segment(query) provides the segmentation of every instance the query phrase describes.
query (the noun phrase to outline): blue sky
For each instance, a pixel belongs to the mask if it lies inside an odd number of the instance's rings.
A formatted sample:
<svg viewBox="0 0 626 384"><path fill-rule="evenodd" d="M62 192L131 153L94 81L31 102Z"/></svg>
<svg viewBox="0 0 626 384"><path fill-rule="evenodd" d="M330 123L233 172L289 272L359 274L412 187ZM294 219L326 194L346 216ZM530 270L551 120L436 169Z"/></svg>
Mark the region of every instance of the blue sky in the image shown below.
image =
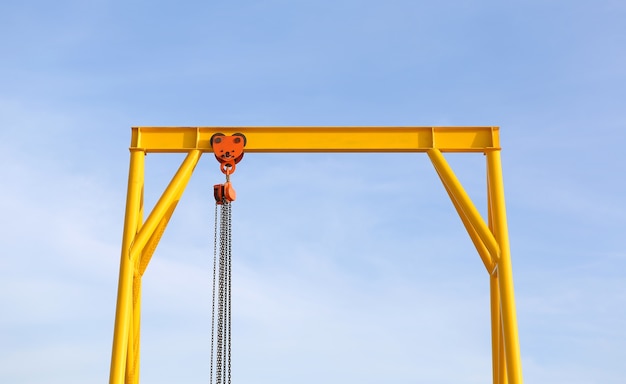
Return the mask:
<svg viewBox="0 0 626 384"><path fill-rule="evenodd" d="M64 1L4 1L0 7L0 208L0 381L10 383L96 383L108 380L131 126L266 125L500 125L505 185L518 310L523 371L526 382L626 383L626 186L623 147L626 140L626 26L626 4L618 0L582 1L247 1L229 2ZM233 378L236 383L318 382L483 383L491 381L488 277L425 154L247 154L233 178L239 196L234 206ZM211 186L223 179L212 156L203 157L144 277L142 344L142 382L206 382L208 378L213 207ZM479 155L449 155L447 159L484 213L484 158ZM183 158L176 155L150 155L147 159L147 204L153 204Z"/></svg>

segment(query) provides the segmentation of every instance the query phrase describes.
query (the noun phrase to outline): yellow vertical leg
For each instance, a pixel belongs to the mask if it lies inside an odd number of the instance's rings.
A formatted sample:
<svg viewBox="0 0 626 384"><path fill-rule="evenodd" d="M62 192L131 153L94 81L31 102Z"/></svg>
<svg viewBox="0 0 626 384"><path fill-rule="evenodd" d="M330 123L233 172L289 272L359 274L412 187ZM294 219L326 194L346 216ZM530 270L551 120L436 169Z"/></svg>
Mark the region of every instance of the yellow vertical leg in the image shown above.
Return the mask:
<svg viewBox="0 0 626 384"><path fill-rule="evenodd" d="M135 384L139 383L140 341L140 328L141 306L141 285L142 277L138 272L138 268L136 265L133 280L133 293L131 317L131 325L129 331L128 349L126 362L125 383L128 384Z"/></svg>
<svg viewBox="0 0 626 384"><path fill-rule="evenodd" d="M129 332L128 347L126 363L125 380L126 384L139 384L140 341L140 330L141 308L142 275L139 271L139 260L133 260L134 267L133 272L132 301L132 307ZM136 233L138 233L143 223L143 193L140 205L140 211L137 226Z"/></svg>
<svg viewBox="0 0 626 384"><path fill-rule="evenodd" d="M499 282L497 268L490 277L491 318L492 348L493 384L507 384L506 370L504 348L504 342L502 320Z"/></svg>
<svg viewBox="0 0 626 384"><path fill-rule="evenodd" d="M506 370L504 350L504 339L502 322L501 299L498 276L497 265L490 273L490 296L492 347L492 358L493 380L493 384L507 384ZM491 192L491 188L489 182L489 172L487 171L486 179L487 181L487 195L488 223L489 229L494 233L494 223Z"/></svg>
<svg viewBox="0 0 626 384"><path fill-rule="evenodd" d="M499 380L499 367L500 367L498 359L499 351L499 344L501 340L500 323L500 307L499 292L497 288L497 269L490 277L490 298L491 320L492 350L492 360L493 382L495 384L501 384Z"/></svg>
<svg viewBox="0 0 626 384"><path fill-rule="evenodd" d="M144 179L145 152L132 148L130 156L129 178L122 245L115 321L109 384L122 384L125 376L126 362L128 347L128 341L131 323L134 265L131 261L130 254L130 248L137 232L138 225L140 221Z"/></svg>
<svg viewBox="0 0 626 384"><path fill-rule="evenodd" d="M145 223L142 223L143 210L144 152L139 150L131 150L131 162L129 174L129 182L120 267L120 275L110 376L110 384L136 384L139 380L139 349L141 294L141 278L158 240L168 221L201 155L201 151L197 150L190 151L170 183L148 217ZM153 244L149 245L149 250L144 249L152 239ZM160 233L154 233L158 229Z"/></svg>
<svg viewBox="0 0 626 384"><path fill-rule="evenodd" d="M502 312L500 311L500 324L499 328L500 332L499 355L498 359L499 365L499 374L500 384L508 384L508 378L505 353L504 330L502 324Z"/></svg>
<svg viewBox="0 0 626 384"><path fill-rule="evenodd" d="M491 213L493 220L493 231L500 248L500 255L497 268L497 276L500 298L500 303L502 319L504 349L508 382L512 384L523 384L519 342L512 270L507 224L500 154L499 149L486 152L487 159L489 194L491 205Z"/></svg>

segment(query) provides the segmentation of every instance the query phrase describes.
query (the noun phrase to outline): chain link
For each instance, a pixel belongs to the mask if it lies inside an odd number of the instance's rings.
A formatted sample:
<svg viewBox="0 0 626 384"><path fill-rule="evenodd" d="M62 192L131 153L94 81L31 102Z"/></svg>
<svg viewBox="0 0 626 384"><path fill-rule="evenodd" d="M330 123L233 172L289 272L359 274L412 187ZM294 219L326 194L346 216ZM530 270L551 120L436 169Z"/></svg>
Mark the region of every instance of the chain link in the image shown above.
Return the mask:
<svg viewBox="0 0 626 384"><path fill-rule="evenodd" d="M231 384L231 308L232 248L231 244L232 228L231 204L224 199L220 204L216 204L215 215L214 254L213 288L212 305L211 350L210 384L213 382L213 365L215 361L215 384ZM221 205L219 221L219 252L217 248L218 216L217 205ZM215 319L215 304L216 298L215 289L217 283L217 319ZM217 335L216 346L214 342L215 328L217 328ZM219 266L217 262L218 252L219 254ZM214 350L216 357L214 362L213 356Z"/></svg>
<svg viewBox="0 0 626 384"><path fill-rule="evenodd" d="M232 245L231 241L232 237L232 222L231 217L232 207L229 201L226 205L228 206L227 213L227 253L228 275L228 282L227 286L228 296L227 312L228 324L228 349L227 353L228 373L228 384L231 384L231 315L232 277Z"/></svg>
<svg viewBox="0 0 626 384"><path fill-rule="evenodd" d="M218 206L219 205L215 204L214 219L214 231L213 254L213 266L212 289L212 300L211 323L211 338L210 369L210 384L214 383L213 382L213 373L214 351L214 342L215 314L215 301L216 279L216 271L217 249L218 216Z"/></svg>

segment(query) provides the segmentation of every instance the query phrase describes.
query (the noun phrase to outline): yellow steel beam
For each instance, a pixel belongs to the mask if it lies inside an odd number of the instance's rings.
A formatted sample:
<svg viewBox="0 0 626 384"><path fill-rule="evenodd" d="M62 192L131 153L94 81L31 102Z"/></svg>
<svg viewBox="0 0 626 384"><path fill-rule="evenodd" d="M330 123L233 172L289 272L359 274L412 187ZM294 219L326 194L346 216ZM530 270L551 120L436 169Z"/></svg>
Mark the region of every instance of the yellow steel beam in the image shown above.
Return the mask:
<svg viewBox="0 0 626 384"><path fill-rule="evenodd" d="M496 266L496 264L487 248L481 239L477 231L472 225L471 221L465 213L462 207L453 194L443 178L440 177L443 184L451 200L475 247L489 274L493 272Z"/></svg>
<svg viewBox="0 0 626 384"><path fill-rule="evenodd" d="M133 292L132 305L132 309L130 313L130 325L128 341L128 347L125 372L125 384L139 384L139 378L140 346L140 327L141 305L141 276L137 272L137 267L135 267L132 290Z"/></svg>
<svg viewBox="0 0 626 384"><path fill-rule="evenodd" d="M492 359L493 381L494 384L507 384L508 382L506 372L503 329L501 307L500 290L499 285L498 270L496 269L490 276L490 301L492 344Z"/></svg>
<svg viewBox="0 0 626 384"><path fill-rule="evenodd" d="M185 188L202 153L198 150L191 150L143 225L142 226L144 170L145 151L131 147L131 162L129 174L129 184L120 269L120 276L110 376L110 384L136 384L139 379L139 347L141 292L141 278L164 229Z"/></svg>
<svg viewBox="0 0 626 384"><path fill-rule="evenodd" d="M121 255L115 322L110 373L110 384L122 384L124 379L126 367L129 335L131 331L132 304L134 264L130 256L130 249L141 219L144 179L144 166L145 152L135 149L131 150L130 159L128 187Z"/></svg>
<svg viewBox="0 0 626 384"><path fill-rule="evenodd" d="M440 172L441 166L435 165L435 169L443 184L451 200L475 247L489 274L493 273L496 267L496 262L485 244L466 213L463 207L458 200L454 192L450 188L449 184L444 176ZM452 172L451 167L449 172ZM489 230L492 230L489 225Z"/></svg>
<svg viewBox="0 0 626 384"><path fill-rule="evenodd" d="M161 197L146 220L140 231L137 234L130 250L130 256L134 260L142 255L146 246L155 233L158 228L166 224L174 208L178 202L196 166L201 155L201 151L197 150L191 150L172 179ZM148 261L144 261L140 264L141 274L145 269ZM145 254L149 259L152 255L150 251ZM152 245L156 248L156 243Z"/></svg>
<svg viewBox="0 0 626 384"><path fill-rule="evenodd" d="M149 240L146 244L139 259L138 275L143 276L152 257L172 215L183 192L181 189L179 194L167 209L165 214L158 224Z"/></svg>
<svg viewBox="0 0 626 384"><path fill-rule="evenodd" d="M513 276L510 253L502 173L500 151L487 152L487 161L489 197L491 204L491 214L493 221L493 232L500 248L500 255L497 268L504 342L506 368L508 383L513 384L523 384L517 320L514 292Z"/></svg>
<svg viewBox="0 0 626 384"><path fill-rule="evenodd" d="M244 134L248 139L245 151L249 153L260 152L424 152L430 149L437 149L443 152L485 152L486 150L499 149L499 127L390 127L133 127L132 132L131 148L139 148L148 152L188 152L196 148L206 153L212 151L210 143L211 136L215 133L222 133L229 135L239 132Z"/></svg>
<svg viewBox="0 0 626 384"><path fill-rule="evenodd" d="M473 229L470 234L476 233L489 252L491 257L490 260L497 262L500 254L499 244L476 208L473 203L442 154L438 149L432 149L427 152L435 168L456 206L458 206L463 213L462 218L467 219L463 222L470 225Z"/></svg>
<svg viewBox="0 0 626 384"><path fill-rule="evenodd" d="M110 377L110 384L136 384L139 380L139 347L141 292L141 278L168 222L202 153L212 151L210 140L214 133L232 134L243 133L248 139L245 152L427 152L490 275L493 368L494 384L522 384L521 366L509 246L500 158L499 127L134 127L132 131L129 182L125 219ZM487 154L488 226L484 221L443 156L442 152L476 152ZM149 152L172 153L188 153L186 158L150 214L146 222L142 222L143 211L144 155Z"/></svg>
<svg viewBox="0 0 626 384"><path fill-rule="evenodd" d="M126 361L125 378L126 384L139 384L140 348L140 340L141 296L142 277L139 271L139 260L134 260L133 265L134 263L132 290L132 309L130 313L130 324L128 340L128 348ZM139 232L143 223L143 193L140 202L136 233Z"/></svg>

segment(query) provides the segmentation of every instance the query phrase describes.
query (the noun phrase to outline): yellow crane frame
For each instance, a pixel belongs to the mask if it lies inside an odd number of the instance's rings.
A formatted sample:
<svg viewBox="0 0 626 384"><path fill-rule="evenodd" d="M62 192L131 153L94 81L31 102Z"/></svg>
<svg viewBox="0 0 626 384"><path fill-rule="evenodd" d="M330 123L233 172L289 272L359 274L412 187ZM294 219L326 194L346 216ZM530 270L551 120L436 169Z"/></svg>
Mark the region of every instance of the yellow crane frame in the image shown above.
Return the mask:
<svg viewBox="0 0 626 384"><path fill-rule="evenodd" d="M498 127L132 127L128 187L122 246L110 375L110 384L135 384L139 382L139 349L141 290L141 280L154 251L202 153L212 151L210 140L214 133L232 134L243 133L247 139L245 152L426 152L433 164L489 274L492 345L493 384L523 384L512 271L503 185ZM486 223L443 156L443 152L465 152L482 153L486 156L488 217ZM186 157L146 220L143 220L144 156L148 153L187 153Z"/></svg>

